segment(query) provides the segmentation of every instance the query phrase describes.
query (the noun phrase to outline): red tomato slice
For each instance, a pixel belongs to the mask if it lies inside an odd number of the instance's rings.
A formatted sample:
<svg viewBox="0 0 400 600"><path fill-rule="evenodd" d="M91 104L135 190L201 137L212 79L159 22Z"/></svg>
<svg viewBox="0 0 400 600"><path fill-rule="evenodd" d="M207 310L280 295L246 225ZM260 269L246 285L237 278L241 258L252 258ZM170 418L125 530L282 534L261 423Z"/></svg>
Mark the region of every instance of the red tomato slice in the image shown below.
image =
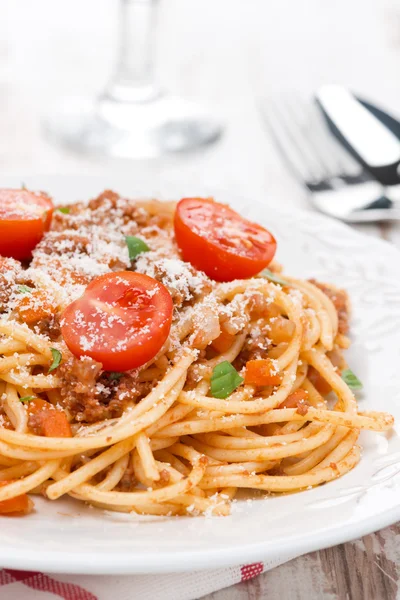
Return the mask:
<svg viewBox="0 0 400 600"><path fill-rule="evenodd" d="M88 356L101 363L106 371L124 371L136 368L145 364L157 354L167 340L171 326L173 307L172 299L166 287L147 275L127 271L109 273L98 277L89 284L84 294L65 309L61 321L61 329L64 340L71 351L77 357Z"/></svg>
<svg viewBox="0 0 400 600"><path fill-rule="evenodd" d="M185 198L180 201L177 206L174 219L175 237L184 259L216 281L230 281L235 279L248 278L257 274L271 262L276 250L276 241L271 233L259 225L251 222L242 217L228 206L215 202L210 198Z"/></svg>
<svg viewBox="0 0 400 600"><path fill-rule="evenodd" d="M21 260L29 259L33 250L50 226L54 207L50 198L44 192L34 192L24 189L0 189L0 255Z"/></svg>

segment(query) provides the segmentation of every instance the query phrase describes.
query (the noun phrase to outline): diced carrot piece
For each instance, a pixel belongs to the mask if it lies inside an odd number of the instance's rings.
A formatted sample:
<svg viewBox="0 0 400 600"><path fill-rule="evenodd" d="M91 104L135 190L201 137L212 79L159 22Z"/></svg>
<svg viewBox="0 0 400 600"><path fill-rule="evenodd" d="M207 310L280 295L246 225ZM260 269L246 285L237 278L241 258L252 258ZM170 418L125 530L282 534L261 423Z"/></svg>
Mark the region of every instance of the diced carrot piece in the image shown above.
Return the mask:
<svg viewBox="0 0 400 600"><path fill-rule="evenodd" d="M258 359L254 360L251 360L246 363L245 378L245 383L247 384L259 386L266 386L268 385L275 386L280 384L282 380L282 375L276 372L276 367L271 359Z"/></svg>
<svg viewBox="0 0 400 600"><path fill-rule="evenodd" d="M308 370L307 376L310 381L322 396L326 396L330 392L332 388L328 383L320 374L317 370L310 366Z"/></svg>
<svg viewBox="0 0 400 600"><path fill-rule="evenodd" d="M226 332L222 331L220 335L215 339L214 339L211 345L214 349L220 353L224 353L228 351L234 342L235 336Z"/></svg>
<svg viewBox="0 0 400 600"><path fill-rule="evenodd" d="M27 404L29 415L34 416L39 428L44 436L49 437L72 437L71 428L65 413L61 410L57 409L50 403L38 398L36 398Z"/></svg>
<svg viewBox="0 0 400 600"><path fill-rule="evenodd" d="M296 408L299 402L303 402L308 400L308 392L302 389L298 389L291 393L279 406L279 408Z"/></svg>
<svg viewBox="0 0 400 600"><path fill-rule="evenodd" d="M26 493L6 500L0 501L0 514L6 514L19 513L26 514L30 512L33 507L33 503ZM4 486L8 484L12 483L12 480L4 480L0 482L0 487Z"/></svg>
<svg viewBox="0 0 400 600"><path fill-rule="evenodd" d="M33 290L32 292L20 295L22 296L18 303L16 310L23 321L29 325L53 314L56 308L48 299L45 292L40 290Z"/></svg>

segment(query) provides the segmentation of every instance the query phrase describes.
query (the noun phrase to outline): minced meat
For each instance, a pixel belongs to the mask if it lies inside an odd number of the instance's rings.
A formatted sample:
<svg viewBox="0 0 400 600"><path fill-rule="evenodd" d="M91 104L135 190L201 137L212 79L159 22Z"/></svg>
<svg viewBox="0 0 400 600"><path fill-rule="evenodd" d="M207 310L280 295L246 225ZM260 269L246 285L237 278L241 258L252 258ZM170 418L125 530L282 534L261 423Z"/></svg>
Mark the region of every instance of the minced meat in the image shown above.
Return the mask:
<svg viewBox="0 0 400 600"><path fill-rule="evenodd" d="M152 382L138 382L138 375L102 372L102 365L88 357L76 358L70 357L59 366L57 374L62 380L60 391L62 404L76 421L90 423L108 419L120 417L128 403L147 393L152 387Z"/></svg>

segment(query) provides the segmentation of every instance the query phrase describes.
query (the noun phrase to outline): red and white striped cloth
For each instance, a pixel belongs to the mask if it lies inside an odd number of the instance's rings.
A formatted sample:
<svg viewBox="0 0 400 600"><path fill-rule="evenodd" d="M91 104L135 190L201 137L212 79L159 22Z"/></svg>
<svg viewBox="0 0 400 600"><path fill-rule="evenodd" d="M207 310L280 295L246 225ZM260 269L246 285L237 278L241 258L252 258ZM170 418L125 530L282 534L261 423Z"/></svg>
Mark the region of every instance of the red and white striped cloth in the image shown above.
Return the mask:
<svg viewBox="0 0 400 600"><path fill-rule="evenodd" d="M0 600L130 600L134 599L143 600L197 600L205 595L240 582L246 581L289 560L294 557L278 557L273 561L263 562L208 571L155 575L115 576L98 576L47 574L39 572L18 571L9 569L0 570Z"/></svg>

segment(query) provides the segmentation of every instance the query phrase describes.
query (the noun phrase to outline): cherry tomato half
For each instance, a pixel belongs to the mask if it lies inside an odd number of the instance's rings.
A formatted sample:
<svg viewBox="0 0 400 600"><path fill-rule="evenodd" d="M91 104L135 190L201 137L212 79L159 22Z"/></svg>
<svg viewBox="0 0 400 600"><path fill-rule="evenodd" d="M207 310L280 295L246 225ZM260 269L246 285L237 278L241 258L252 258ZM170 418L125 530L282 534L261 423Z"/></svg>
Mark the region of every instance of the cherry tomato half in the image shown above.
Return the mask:
<svg viewBox="0 0 400 600"><path fill-rule="evenodd" d="M0 189L0 255L21 260L29 259L33 250L50 226L54 207L50 197L41 192L33 192L26 189Z"/></svg>
<svg viewBox="0 0 400 600"><path fill-rule="evenodd" d="M88 286L83 295L68 306L63 313L61 320L61 331L66 344L75 356L88 356L101 363L106 371L124 371L136 368L145 364L157 354L167 339L171 326L173 307L172 299L166 287L147 275L126 271L109 273L95 278Z"/></svg>
<svg viewBox="0 0 400 600"><path fill-rule="evenodd" d="M271 262L276 250L276 241L271 233L259 225L248 221L226 205L220 204L209 198L184 198L177 205L174 220L175 237L184 259L216 281L230 281L235 279L248 278L257 274Z"/></svg>

